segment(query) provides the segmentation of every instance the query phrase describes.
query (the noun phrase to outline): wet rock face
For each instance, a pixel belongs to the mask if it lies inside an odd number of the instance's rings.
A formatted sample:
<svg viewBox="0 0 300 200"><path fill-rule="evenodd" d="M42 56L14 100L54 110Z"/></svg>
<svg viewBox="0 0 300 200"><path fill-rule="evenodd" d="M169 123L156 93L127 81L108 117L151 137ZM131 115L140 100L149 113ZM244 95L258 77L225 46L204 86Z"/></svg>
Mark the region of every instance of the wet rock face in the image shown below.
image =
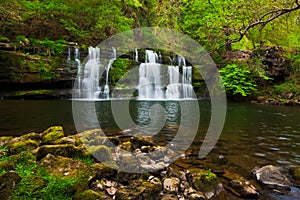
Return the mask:
<svg viewBox="0 0 300 200"><path fill-rule="evenodd" d="M259 193L259 189L261 189L252 182L239 175L229 171L225 170L223 176L222 174L222 178L224 178L227 186L226 187L230 190L237 196L245 198L254 198L258 197Z"/></svg>
<svg viewBox="0 0 300 200"><path fill-rule="evenodd" d="M280 172L279 168L272 165L267 165L260 168L259 167L255 167L252 171L252 173L257 181L258 181L264 185L269 187L272 188L282 190L290 190L291 183L287 177Z"/></svg>

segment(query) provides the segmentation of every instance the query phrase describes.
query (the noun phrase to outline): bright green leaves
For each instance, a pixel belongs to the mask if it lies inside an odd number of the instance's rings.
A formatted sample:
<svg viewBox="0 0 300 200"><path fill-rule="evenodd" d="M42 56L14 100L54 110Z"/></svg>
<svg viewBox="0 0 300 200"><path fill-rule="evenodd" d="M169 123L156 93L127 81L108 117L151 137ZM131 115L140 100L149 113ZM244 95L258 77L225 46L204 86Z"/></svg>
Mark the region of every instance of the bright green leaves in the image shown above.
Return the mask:
<svg viewBox="0 0 300 200"><path fill-rule="evenodd" d="M240 95L245 96L249 95L254 91L256 90L256 85L253 76L252 76L250 71L244 65L240 66L236 64L228 64L223 68L218 71L221 73L222 80L226 91L231 95Z"/></svg>

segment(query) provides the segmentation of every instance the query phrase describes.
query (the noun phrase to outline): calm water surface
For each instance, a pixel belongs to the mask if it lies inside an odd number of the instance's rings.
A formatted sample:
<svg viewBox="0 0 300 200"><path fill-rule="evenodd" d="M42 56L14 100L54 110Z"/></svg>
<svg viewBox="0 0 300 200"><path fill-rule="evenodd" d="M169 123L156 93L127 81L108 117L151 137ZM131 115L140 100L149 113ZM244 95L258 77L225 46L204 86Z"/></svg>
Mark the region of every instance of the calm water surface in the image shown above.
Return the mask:
<svg viewBox="0 0 300 200"><path fill-rule="evenodd" d="M292 107L273 106L235 103L229 103L227 110L227 115L225 125L216 147L208 157L224 155L228 160L227 164L229 168L235 169L241 173L249 174L249 171L255 166L259 165L272 164L282 166L286 168L296 165L300 165L300 108ZM52 125L62 125L67 134L75 134L76 130L73 119L71 100L59 100L51 101L41 100L37 101L23 100L2 100L0 103L0 135L21 135L33 131L40 132ZM152 118L149 117L149 109L153 104L158 104L163 108L166 129L165 127L161 133L157 134L157 138L164 140L171 140L176 133L176 128L181 122L180 103L175 101L131 101L129 104L130 116L137 125L144 126L152 122L161 123L161 111L157 112L155 110L151 112ZM98 118L87 118L88 124L82 124L82 129L89 129L99 127L99 121L101 127L108 132L113 132L118 130L113 118L109 101L100 101L93 104L88 104L95 107ZM201 140L205 135L210 119L210 103L203 101L199 101L200 113L201 119L196 140ZM83 115L89 115L90 109L82 109ZM192 113L193 109L186 113ZM211 160L207 158L207 163Z"/></svg>

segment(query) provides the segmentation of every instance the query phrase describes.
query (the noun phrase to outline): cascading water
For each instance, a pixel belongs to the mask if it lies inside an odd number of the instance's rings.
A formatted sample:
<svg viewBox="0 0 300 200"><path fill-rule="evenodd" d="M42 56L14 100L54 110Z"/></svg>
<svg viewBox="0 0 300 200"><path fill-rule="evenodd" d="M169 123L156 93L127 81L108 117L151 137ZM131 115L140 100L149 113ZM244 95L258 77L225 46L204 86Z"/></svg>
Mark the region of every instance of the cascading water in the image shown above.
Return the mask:
<svg viewBox="0 0 300 200"><path fill-rule="evenodd" d="M108 64L106 68L106 79L104 88L103 97L104 99L108 99L109 97L109 87L108 83L109 75L109 71L113 63L116 59L116 50L113 46L112 48L113 52L112 53L112 59L110 59Z"/></svg>
<svg viewBox="0 0 300 200"><path fill-rule="evenodd" d="M162 55L150 50L145 50L145 63L141 63L139 67L139 72L138 99L147 100L155 99L156 100L169 99L173 100L194 98L194 93L192 83L192 67L186 65L184 57L180 56L177 59L178 66L172 65L175 61L170 58L171 64L168 68L164 68L160 63L162 60ZM80 54L79 49L76 48L74 54L75 60L78 65L78 75L75 83L77 87L74 97L82 99L106 99L110 98L109 77L109 72L113 63L116 59L116 49L112 47L112 56L105 68L101 67L100 58L100 49L98 48L89 47L88 52L89 53L87 61L85 64L81 64L80 59ZM99 84L101 77L101 70L105 72L105 84L102 91ZM160 73L165 73L168 72L168 83L163 79L164 75ZM139 61L137 48L135 51L135 61ZM182 66L182 74L180 77L180 69Z"/></svg>
<svg viewBox="0 0 300 200"><path fill-rule="evenodd" d="M89 52L88 61L85 63L83 77L80 90L81 90L81 94L80 98L88 99L92 99L99 98L99 96L101 92L101 90L99 86L100 66L100 50L98 47L94 48L93 47L89 47L88 52ZM81 74L78 75L79 79Z"/></svg>
<svg viewBox="0 0 300 200"><path fill-rule="evenodd" d="M169 85L167 86L166 93L166 98L169 99L180 99L180 87L181 85L179 81L179 66L168 66L169 81Z"/></svg>
<svg viewBox="0 0 300 200"><path fill-rule="evenodd" d="M138 62L138 51L139 50L135 49L135 61Z"/></svg>
<svg viewBox="0 0 300 200"><path fill-rule="evenodd" d="M158 60L158 56L155 52L150 50L146 50L146 63L142 63L139 68L139 81L138 90L139 94L138 99L164 99L164 93L161 86L160 70L161 66L157 61Z"/></svg>
<svg viewBox="0 0 300 200"><path fill-rule="evenodd" d="M189 98L193 98L193 94L192 77L192 67L188 66L183 66L182 79L182 96L183 94L182 98L185 99Z"/></svg>

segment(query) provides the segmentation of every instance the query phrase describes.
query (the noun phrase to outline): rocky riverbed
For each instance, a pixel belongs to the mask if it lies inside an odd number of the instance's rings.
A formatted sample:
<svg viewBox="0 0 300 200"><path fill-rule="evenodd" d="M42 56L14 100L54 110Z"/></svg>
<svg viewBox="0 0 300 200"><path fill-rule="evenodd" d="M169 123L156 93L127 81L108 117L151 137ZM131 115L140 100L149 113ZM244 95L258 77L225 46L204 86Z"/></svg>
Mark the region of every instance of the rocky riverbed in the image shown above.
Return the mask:
<svg viewBox="0 0 300 200"><path fill-rule="evenodd" d="M300 178L300 168L294 167L288 172L284 172L278 167L270 165L258 166L252 170L247 178L242 176L235 172L224 169L220 170L217 166L227 159L223 157L217 157L216 166L212 165L208 168L200 159L193 155L193 150L189 149L183 154L178 155L175 162L171 162L167 156L159 156L165 154L176 155L176 150L168 149L167 153L162 143L158 145L149 137L139 137L139 135L122 132L112 136L102 137L99 129L86 131L75 135L66 136L61 126L53 126L41 133L30 133L17 137L0 137L1 148L0 153L0 191L2 199L48 199L52 195L59 199L114 199L118 200L133 199L160 199L169 200L178 199L182 200L187 199L193 200L200 199L277 199L275 195L282 195L291 199L297 199L299 194ZM127 154L119 153L126 149ZM111 148L111 144L115 144L116 148ZM67 186L66 180L72 180ZM54 191L55 185L60 187Z"/></svg>

